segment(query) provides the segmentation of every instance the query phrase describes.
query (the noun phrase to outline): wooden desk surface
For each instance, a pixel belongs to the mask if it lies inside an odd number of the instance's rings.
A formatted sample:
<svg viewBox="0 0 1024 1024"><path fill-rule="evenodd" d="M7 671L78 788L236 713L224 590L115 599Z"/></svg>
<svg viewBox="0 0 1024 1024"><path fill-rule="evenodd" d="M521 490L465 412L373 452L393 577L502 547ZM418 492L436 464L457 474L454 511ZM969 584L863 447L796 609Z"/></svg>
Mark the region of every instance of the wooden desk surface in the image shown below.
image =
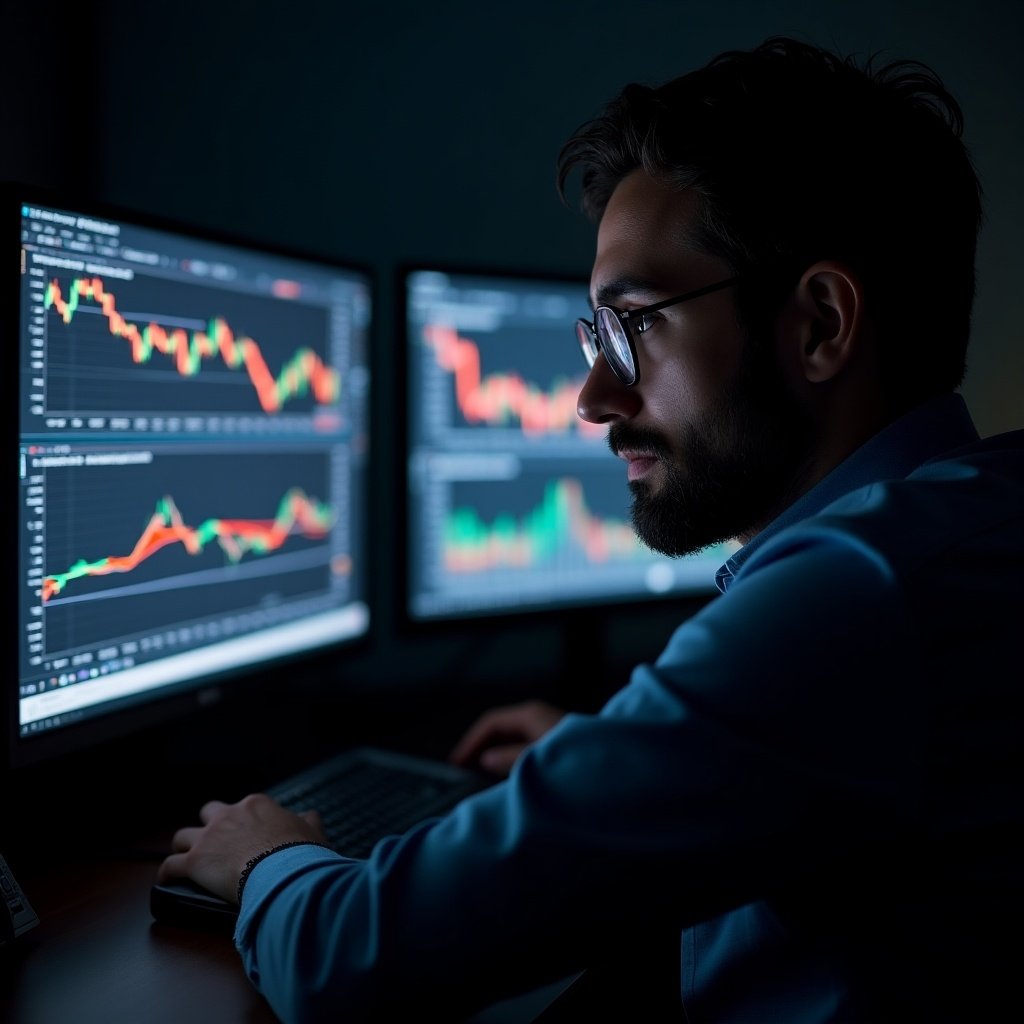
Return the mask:
<svg viewBox="0 0 1024 1024"><path fill-rule="evenodd" d="M278 1019L248 981L229 936L184 929L155 922L149 912L149 889L156 874L156 860L112 860L18 874L19 882L41 922L9 946L0 948L0 1018L7 1024L259 1024L273 1024Z"/></svg>
<svg viewBox="0 0 1024 1024"><path fill-rule="evenodd" d="M105 860L25 871L25 865L14 865L19 883L41 922L0 951L0 1020L5 1024L279 1024L276 1016L247 980L231 937L155 922L149 911L149 891L156 874L158 858L110 857ZM464 1024L521 1024L534 1020L567 985L565 981L483 1009Z"/></svg>

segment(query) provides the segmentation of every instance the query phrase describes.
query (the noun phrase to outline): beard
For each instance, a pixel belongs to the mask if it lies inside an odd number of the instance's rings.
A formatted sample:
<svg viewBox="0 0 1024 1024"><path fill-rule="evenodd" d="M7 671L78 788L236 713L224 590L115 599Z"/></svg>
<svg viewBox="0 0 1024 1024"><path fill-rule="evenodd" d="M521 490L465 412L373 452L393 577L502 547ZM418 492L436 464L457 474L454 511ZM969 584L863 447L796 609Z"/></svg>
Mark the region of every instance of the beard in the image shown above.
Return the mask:
<svg viewBox="0 0 1024 1024"><path fill-rule="evenodd" d="M694 554L716 544L754 533L778 514L796 495L813 447L813 422L787 392L780 372L772 360L748 341L742 364L724 394L711 407L685 425L674 447L657 431L615 423L608 433L608 444L614 453L623 448L645 452L659 459L663 472L662 486L655 492L644 480L630 482L632 526L642 542L652 550L673 557Z"/></svg>

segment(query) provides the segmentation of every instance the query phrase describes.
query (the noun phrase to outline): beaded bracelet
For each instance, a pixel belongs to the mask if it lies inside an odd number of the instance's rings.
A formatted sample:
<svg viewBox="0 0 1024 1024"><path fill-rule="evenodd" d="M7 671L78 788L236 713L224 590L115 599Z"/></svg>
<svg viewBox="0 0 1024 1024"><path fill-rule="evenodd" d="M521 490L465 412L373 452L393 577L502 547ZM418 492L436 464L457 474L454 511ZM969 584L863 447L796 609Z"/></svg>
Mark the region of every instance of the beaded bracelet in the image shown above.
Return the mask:
<svg viewBox="0 0 1024 1024"><path fill-rule="evenodd" d="M236 893L236 902L241 905L243 889L253 869L265 858L279 851L295 846L308 845L324 847L325 844L309 840L296 840L280 844L262 851L247 861L239 877Z"/></svg>

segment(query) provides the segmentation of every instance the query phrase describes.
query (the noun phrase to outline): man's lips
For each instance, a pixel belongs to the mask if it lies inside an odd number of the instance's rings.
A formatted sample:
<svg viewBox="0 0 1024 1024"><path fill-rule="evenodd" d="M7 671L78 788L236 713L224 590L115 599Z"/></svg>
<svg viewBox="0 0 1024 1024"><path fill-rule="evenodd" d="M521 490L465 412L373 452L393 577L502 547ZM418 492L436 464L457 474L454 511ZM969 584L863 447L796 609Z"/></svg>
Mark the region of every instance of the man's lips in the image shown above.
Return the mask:
<svg viewBox="0 0 1024 1024"><path fill-rule="evenodd" d="M628 481L632 482L641 479L651 471L659 460L648 452L624 450L618 450L618 456L628 462L627 477Z"/></svg>

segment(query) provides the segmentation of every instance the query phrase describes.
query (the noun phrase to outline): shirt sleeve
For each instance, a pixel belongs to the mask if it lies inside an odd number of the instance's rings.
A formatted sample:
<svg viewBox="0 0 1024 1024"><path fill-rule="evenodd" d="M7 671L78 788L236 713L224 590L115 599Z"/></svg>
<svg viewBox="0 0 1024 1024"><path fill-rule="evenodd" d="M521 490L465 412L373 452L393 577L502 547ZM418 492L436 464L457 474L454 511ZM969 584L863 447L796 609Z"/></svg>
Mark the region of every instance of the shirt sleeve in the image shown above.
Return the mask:
<svg viewBox="0 0 1024 1024"><path fill-rule="evenodd" d="M839 532L798 534L764 549L729 591L679 627L657 662L636 668L627 686L597 715L570 715L520 758L508 780L465 800L452 813L380 842L366 861L349 860L314 846L285 849L257 864L247 883L235 938L248 975L284 1022L397 1019L427 1004L446 1020L626 952L638 937L667 926L677 929L748 902L832 857L901 829L917 811L912 749L916 707L904 661L913 640L896 579L883 558Z"/></svg>

